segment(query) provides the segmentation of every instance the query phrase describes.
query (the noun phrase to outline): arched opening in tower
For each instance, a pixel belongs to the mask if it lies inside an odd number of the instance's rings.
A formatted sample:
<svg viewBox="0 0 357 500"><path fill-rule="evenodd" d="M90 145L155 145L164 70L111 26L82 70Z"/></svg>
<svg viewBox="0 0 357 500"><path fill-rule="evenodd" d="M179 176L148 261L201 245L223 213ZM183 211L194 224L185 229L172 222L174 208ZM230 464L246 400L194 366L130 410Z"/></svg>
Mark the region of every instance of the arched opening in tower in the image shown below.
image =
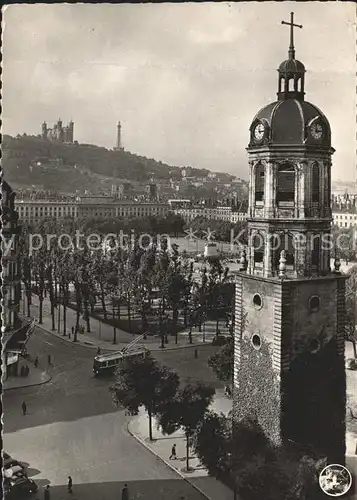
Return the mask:
<svg viewBox="0 0 357 500"><path fill-rule="evenodd" d="M319 166L316 162L312 167L312 202L319 202L319 198L320 198L319 194L320 188L320 177Z"/></svg>
<svg viewBox="0 0 357 500"><path fill-rule="evenodd" d="M264 167L265 166L260 163L256 166L255 171L255 201L258 202L264 201L265 181L265 174Z"/></svg>
<svg viewBox="0 0 357 500"><path fill-rule="evenodd" d="M253 244L254 258L254 267L257 268L262 268L264 259L265 243L264 235L261 233L256 233L253 237L252 246Z"/></svg>
<svg viewBox="0 0 357 500"><path fill-rule="evenodd" d="M311 260L312 272L317 272L320 260L320 234L314 234L313 236L312 245L311 256Z"/></svg>
<svg viewBox="0 0 357 500"><path fill-rule="evenodd" d="M277 187L276 200L278 204L285 203L293 203L295 199L295 170L294 166L288 163L284 163L278 167L277 178Z"/></svg>

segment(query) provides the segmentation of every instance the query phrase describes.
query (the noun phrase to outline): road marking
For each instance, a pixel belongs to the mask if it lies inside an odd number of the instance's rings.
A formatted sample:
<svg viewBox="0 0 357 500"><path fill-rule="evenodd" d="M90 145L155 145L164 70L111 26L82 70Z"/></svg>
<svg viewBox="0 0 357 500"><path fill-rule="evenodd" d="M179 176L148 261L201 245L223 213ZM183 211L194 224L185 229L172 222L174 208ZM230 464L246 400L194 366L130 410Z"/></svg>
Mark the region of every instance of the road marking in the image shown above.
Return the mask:
<svg viewBox="0 0 357 500"><path fill-rule="evenodd" d="M46 341L44 341L45 343L50 345L52 346L54 345L50 342Z"/></svg>

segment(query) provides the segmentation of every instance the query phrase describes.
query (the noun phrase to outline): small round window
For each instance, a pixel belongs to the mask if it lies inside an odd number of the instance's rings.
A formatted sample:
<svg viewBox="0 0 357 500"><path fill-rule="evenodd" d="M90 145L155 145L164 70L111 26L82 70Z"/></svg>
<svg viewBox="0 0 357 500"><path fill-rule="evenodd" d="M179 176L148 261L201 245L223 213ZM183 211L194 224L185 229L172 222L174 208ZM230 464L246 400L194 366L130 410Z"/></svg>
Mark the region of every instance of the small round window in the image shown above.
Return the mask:
<svg viewBox="0 0 357 500"><path fill-rule="evenodd" d="M261 347L262 343L260 335L256 334L254 334L251 339L251 342L253 346L256 350L259 350Z"/></svg>
<svg viewBox="0 0 357 500"><path fill-rule="evenodd" d="M253 304L256 309L261 309L263 305L262 297L261 297L258 293L253 296Z"/></svg>
<svg viewBox="0 0 357 500"><path fill-rule="evenodd" d="M320 308L320 302L321 302L319 297L315 295L311 297L310 296L309 303L309 307L312 312L315 312L319 310Z"/></svg>

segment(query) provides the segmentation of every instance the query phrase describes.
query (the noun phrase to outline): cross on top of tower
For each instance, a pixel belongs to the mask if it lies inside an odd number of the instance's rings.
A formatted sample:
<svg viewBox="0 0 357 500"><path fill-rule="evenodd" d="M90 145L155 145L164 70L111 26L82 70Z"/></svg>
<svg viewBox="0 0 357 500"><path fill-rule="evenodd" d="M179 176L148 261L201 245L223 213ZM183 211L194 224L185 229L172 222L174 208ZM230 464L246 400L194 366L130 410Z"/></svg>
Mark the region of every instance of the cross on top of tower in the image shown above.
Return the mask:
<svg viewBox="0 0 357 500"><path fill-rule="evenodd" d="M298 24L294 24L294 12L291 12L291 18L290 22L282 21L281 20L281 24L287 25L290 26L290 43L289 50L288 55L289 53L289 59L295 59L294 39L294 33L293 31L294 27L303 28L303 26Z"/></svg>

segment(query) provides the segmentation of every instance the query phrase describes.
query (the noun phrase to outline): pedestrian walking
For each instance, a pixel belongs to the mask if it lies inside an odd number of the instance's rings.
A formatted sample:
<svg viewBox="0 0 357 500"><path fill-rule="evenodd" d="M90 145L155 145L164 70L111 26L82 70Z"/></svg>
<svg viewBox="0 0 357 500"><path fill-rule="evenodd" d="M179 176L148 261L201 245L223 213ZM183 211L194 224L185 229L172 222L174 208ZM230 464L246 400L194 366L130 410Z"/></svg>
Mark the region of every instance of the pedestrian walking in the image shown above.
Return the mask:
<svg viewBox="0 0 357 500"><path fill-rule="evenodd" d="M171 454L169 458L170 460L173 459L177 459L176 450L176 445L175 443L172 447Z"/></svg>
<svg viewBox="0 0 357 500"><path fill-rule="evenodd" d="M47 485L44 492L44 500L50 500L50 487L51 486Z"/></svg>
<svg viewBox="0 0 357 500"><path fill-rule="evenodd" d="M68 492L70 493L74 492L72 490L72 480L71 476L68 476Z"/></svg>
<svg viewBox="0 0 357 500"><path fill-rule="evenodd" d="M127 484L124 484L124 486L122 490L122 496L121 500L129 500L129 492Z"/></svg>
<svg viewBox="0 0 357 500"><path fill-rule="evenodd" d="M232 390L230 386L225 386L225 394L227 398L232 398Z"/></svg>
<svg viewBox="0 0 357 500"><path fill-rule="evenodd" d="M74 326L71 327L72 336L74 336Z"/></svg>
<svg viewBox="0 0 357 500"><path fill-rule="evenodd" d="M52 355L48 354L48 364L50 367L51 363L51 356Z"/></svg>
<svg viewBox="0 0 357 500"><path fill-rule="evenodd" d="M26 415L27 409L26 403L23 401L22 406L22 411L23 415Z"/></svg>
<svg viewBox="0 0 357 500"><path fill-rule="evenodd" d="M38 365L38 357L37 355L34 362L34 365L37 369Z"/></svg>
<svg viewBox="0 0 357 500"><path fill-rule="evenodd" d="M101 353L101 349L98 345L97 351L97 355L98 357Z"/></svg>

